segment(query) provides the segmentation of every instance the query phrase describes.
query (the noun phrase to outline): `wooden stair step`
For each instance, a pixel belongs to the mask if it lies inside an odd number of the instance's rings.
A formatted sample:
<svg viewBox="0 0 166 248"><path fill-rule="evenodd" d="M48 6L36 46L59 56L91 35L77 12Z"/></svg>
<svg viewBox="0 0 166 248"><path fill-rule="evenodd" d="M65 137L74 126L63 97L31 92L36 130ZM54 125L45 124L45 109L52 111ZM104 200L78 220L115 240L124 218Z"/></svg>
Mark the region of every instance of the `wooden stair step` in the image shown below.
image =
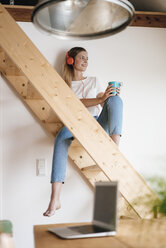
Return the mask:
<svg viewBox="0 0 166 248"><path fill-rule="evenodd" d="M53 123L45 122L47 123L43 123L43 124L48 131L54 136L56 136L59 131L63 126L64 125L60 122L57 122Z"/></svg>
<svg viewBox="0 0 166 248"><path fill-rule="evenodd" d="M92 166L87 166L82 168L81 171L84 172L88 171L86 172L91 171L93 172L93 171L97 172L101 172L100 166L99 168L97 165L90 165Z"/></svg>
<svg viewBox="0 0 166 248"><path fill-rule="evenodd" d="M5 58L5 53L0 46L0 69L1 73L4 73L5 71L5 62L4 64Z"/></svg>
<svg viewBox="0 0 166 248"><path fill-rule="evenodd" d="M96 182L103 182L110 181L108 178L97 165L93 165L81 169L81 171L85 178L92 187L94 187ZM120 193L119 197L118 214L121 218L123 216L132 218L137 219L141 218L140 217L137 213L133 208L132 205L129 204Z"/></svg>
<svg viewBox="0 0 166 248"><path fill-rule="evenodd" d="M10 76L15 75L13 76L18 76L22 75L22 73L19 68L15 66L15 65L5 52L3 50L1 46L0 48L1 55L0 58L0 62L1 66L3 69L3 74L6 75Z"/></svg>
<svg viewBox="0 0 166 248"><path fill-rule="evenodd" d="M81 169L84 167L90 166L96 163L94 161L80 144L76 138L72 143L72 144L69 148L69 154L70 158L74 161L75 164L77 164L78 168Z"/></svg>

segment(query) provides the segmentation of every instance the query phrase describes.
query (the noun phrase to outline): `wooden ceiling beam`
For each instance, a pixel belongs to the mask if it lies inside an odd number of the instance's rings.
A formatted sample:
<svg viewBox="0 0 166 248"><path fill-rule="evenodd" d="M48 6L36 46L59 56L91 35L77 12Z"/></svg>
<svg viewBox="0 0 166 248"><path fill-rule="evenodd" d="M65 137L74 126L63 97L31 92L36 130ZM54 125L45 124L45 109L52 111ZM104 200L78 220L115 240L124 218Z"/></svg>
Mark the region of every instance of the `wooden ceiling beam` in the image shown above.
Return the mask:
<svg viewBox="0 0 166 248"><path fill-rule="evenodd" d="M166 28L166 13L164 12L149 12L137 11L136 10L134 19L130 25L130 26L145 27L151 27ZM34 6L28 6L10 5L3 5L10 14L15 20L15 21L26 22L31 22L31 17Z"/></svg>
<svg viewBox="0 0 166 248"><path fill-rule="evenodd" d="M134 19L130 26L147 27L151 27L166 28L166 13L162 12L149 12L137 11L136 10Z"/></svg>
<svg viewBox="0 0 166 248"><path fill-rule="evenodd" d="M3 5L9 13L15 20L15 21L22 22L31 22L31 17L34 7L35 6L28 6L12 5Z"/></svg>

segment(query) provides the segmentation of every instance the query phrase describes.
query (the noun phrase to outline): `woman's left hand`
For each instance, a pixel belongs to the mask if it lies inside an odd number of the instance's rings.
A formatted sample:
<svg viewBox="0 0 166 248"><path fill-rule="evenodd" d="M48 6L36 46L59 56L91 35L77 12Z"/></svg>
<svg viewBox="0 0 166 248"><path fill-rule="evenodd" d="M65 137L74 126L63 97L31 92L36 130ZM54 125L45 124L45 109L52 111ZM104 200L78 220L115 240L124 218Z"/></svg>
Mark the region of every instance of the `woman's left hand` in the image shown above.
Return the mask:
<svg viewBox="0 0 166 248"><path fill-rule="evenodd" d="M117 90L117 95L120 95L120 87L117 87L116 92Z"/></svg>

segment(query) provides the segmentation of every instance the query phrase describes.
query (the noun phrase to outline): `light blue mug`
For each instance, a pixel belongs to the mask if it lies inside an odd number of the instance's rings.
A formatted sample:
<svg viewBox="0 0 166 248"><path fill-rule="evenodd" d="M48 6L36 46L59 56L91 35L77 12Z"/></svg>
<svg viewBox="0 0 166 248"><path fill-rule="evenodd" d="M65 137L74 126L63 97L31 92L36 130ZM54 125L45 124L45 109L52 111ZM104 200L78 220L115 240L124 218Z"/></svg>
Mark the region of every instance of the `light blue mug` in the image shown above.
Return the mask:
<svg viewBox="0 0 166 248"><path fill-rule="evenodd" d="M111 86L114 87L118 88L122 86L122 82L114 81L108 82L109 85L113 85ZM113 93L113 94L117 95L117 91L115 91L111 93Z"/></svg>

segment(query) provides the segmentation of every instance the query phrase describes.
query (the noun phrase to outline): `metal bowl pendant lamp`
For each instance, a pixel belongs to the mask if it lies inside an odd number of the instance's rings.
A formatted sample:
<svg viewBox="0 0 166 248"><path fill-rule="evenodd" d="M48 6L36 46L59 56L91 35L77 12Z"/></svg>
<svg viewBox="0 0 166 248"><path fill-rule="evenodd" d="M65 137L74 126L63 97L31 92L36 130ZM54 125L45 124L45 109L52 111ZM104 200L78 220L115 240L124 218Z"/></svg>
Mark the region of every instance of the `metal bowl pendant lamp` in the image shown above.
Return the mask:
<svg viewBox="0 0 166 248"><path fill-rule="evenodd" d="M108 36L116 33L122 30L128 26L131 22L134 16L134 7L129 1L125 0L39 0L39 2L34 9L32 15L32 22L41 30L48 34L57 36L61 38L84 39L88 39L99 38L104 36Z"/></svg>

